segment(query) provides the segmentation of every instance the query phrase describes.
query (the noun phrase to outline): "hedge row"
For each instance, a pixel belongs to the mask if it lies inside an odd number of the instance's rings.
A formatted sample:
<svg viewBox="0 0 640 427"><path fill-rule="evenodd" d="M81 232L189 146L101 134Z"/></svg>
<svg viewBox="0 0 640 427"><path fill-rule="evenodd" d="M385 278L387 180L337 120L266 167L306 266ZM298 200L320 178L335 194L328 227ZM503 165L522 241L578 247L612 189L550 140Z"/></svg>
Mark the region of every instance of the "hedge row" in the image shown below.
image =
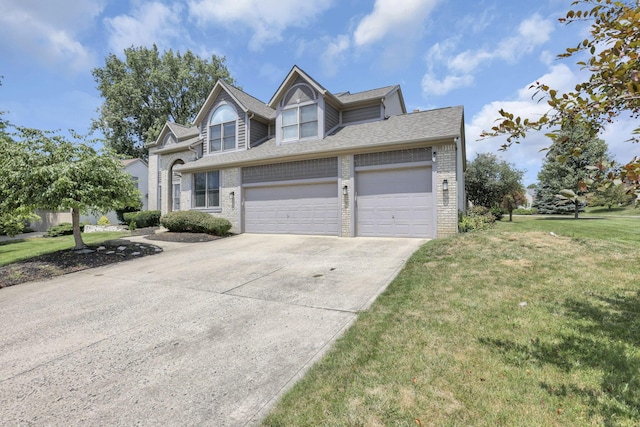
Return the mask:
<svg viewBox="0 0 640 427"><path fill-rule="evenodd" d="M161 211L157 210L151 210L149 211L127 212L123 213L123 218L125 223L129 225L133 223L136 228L152 227L157 226L160 224Z"/></svg>
<svg viewBox="0 0 640 427"><path fill-rule="evenodd" d="M177 211L163 215L160 219L160 224L170 231L177 232L182 232L205 233L219 236L223 236L228 233L232 226L228 220L221 218L216 218L205 212L197 211Z"/></svg>

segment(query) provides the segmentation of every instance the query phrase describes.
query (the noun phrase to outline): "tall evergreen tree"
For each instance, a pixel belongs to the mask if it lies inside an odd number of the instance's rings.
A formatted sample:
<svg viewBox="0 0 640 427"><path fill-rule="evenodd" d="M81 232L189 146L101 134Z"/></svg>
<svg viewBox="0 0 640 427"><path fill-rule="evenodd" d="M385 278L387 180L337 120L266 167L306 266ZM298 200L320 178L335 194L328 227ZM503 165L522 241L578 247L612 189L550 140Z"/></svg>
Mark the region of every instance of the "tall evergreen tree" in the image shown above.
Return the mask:
<svg viewBox="0 0 640 427"><path fill-rule="evenodd" d="M195 117L218 79L235 84L226 66L224 57L212 56L210 60L198 57L189 50L185 54L175 53L170 50L160 54L155 44L151 49L143 47L126 49L124 62L112 53L106 58L105 67L93 69L93 75L104 101L100 109L100 116L93 124L93 129L100 129L105 136L107 147L125 156L132 157L146 157L147 151L144 147L145 143L155 140L167 120L180 124L189 125Z"/></svg>
<svg viewBox="0 0 640 427"><path fill-rule="evenodd" d="M563 127L560 133L562 143L554 142L548 151L543 165L538 175L538 184L534 206L540 214L567 214L576 212L576 205L578 210L582 210L586 204L583 199L587 192L584 182L589 178L590 172L587 167L592 166L599 162L608 160L607 145L602 139L591 137L589 131L581 122ZM571 203L557 196L564 190L571 190L575 195L575 203Z"/></svg>

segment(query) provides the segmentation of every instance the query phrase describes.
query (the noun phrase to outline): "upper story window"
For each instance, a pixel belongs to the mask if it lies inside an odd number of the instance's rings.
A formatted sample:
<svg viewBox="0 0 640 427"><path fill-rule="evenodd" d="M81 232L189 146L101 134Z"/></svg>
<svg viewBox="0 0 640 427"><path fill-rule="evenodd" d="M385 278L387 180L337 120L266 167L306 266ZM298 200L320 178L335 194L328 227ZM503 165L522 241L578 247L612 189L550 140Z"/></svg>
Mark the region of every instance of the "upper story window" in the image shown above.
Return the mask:
<svg viewBox="0 0 640 427"><path fill-rule="evenodd" d="M318 136L318 107L316 103L308 105L296 106L282 110L282 141L310 138Z"/></svg>
<svg viewBox="0 0 640 427"><path fill-rule="evenodd" d="M238 117L234 109L228 105L219 106L212 115L209 125L209 152L211 153L237 149L236 148L236 135L237 121Z"/></svg>
<svg viewBox="0 0 640 427"><path fill-rule="evenodd" d="M320 115L322 110L320 106L321 100L314 89L306 83L296 83L286 93L281 102L279 109L279 116L277 120L277 137L278 141L288 142L307 139L314 139L320 137L320 129L322 128Z"/></svg>

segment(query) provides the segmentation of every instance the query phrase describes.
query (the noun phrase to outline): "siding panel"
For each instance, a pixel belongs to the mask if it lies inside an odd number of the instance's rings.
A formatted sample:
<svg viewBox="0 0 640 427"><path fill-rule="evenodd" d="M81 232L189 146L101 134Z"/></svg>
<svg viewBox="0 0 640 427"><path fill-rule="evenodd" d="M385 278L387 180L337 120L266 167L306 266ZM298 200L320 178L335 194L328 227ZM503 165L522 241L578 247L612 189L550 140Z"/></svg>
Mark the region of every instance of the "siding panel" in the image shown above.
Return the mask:
<svg viewBox="0 0 640 427"><path fill-rule="evenodd" d="M380 105L371 106L355 109L343 111L342 116L342 122L345 124L363 121L369 120L380 119L381 117L380 109Z"/></svg>

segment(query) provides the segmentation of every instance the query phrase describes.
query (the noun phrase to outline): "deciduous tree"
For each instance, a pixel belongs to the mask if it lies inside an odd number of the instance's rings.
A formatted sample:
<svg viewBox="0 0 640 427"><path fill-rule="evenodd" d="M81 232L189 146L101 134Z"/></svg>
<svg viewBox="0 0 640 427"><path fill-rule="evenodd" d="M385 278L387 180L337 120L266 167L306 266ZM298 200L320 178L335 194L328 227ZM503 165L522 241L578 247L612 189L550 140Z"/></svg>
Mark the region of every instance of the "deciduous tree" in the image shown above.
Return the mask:
<svg viewBox="0 0 640 427"><path fill-rule="evenodd" d="M155 44L153 48L131 47L124 51L126 59L122 60L112 53L106 58L104 67L93 69L93 75L104 101L99 111L101 116L93 123L93 129L100 129L106 138L106 146L128 157L145 157L147 153L144 143L155 140L167 120L180 124L189 125L198 113L217 80L221 79L231 84L235 83L225 64L225 58L213 55L210 59L200 58L188 50L183 54L169 50L161 54Z"/></svg>
<svg viewBox="0 0 640 427"><path fill-rule="evenodd" d="M500 206L504 209L509 213L509 221L512 222L512 218L513 210L526 203L526 198L522 190L515 190L503 196Z"/></svg>
<svg viewBox="0 0 640 427"><path fill-rule="evenodd" d="M482 153L477 155L475 159L468 164L465 176L465 188L469 199L475 206L483 206L489 208L498 207L504 196L514 191L521 191L523 172L517 169L512 165L502 160L499 160L496 155L489 153Z"/></svg>
<svg viewBox="0 0 640 427"><path fill-rule="evenodd" d="M36 208L47 210L71 210L76 250L85 247L80 231L80 212L102 212L117 209L136 202L140 195L131 178L122 168L122 164L119 158L109 152L99 153L84 140L72 142L62 136L33 129L18 128L13 139L0 138L0 163L2 164L0 182L0 215L13 215L17 213L33 212Z"/></svg>

